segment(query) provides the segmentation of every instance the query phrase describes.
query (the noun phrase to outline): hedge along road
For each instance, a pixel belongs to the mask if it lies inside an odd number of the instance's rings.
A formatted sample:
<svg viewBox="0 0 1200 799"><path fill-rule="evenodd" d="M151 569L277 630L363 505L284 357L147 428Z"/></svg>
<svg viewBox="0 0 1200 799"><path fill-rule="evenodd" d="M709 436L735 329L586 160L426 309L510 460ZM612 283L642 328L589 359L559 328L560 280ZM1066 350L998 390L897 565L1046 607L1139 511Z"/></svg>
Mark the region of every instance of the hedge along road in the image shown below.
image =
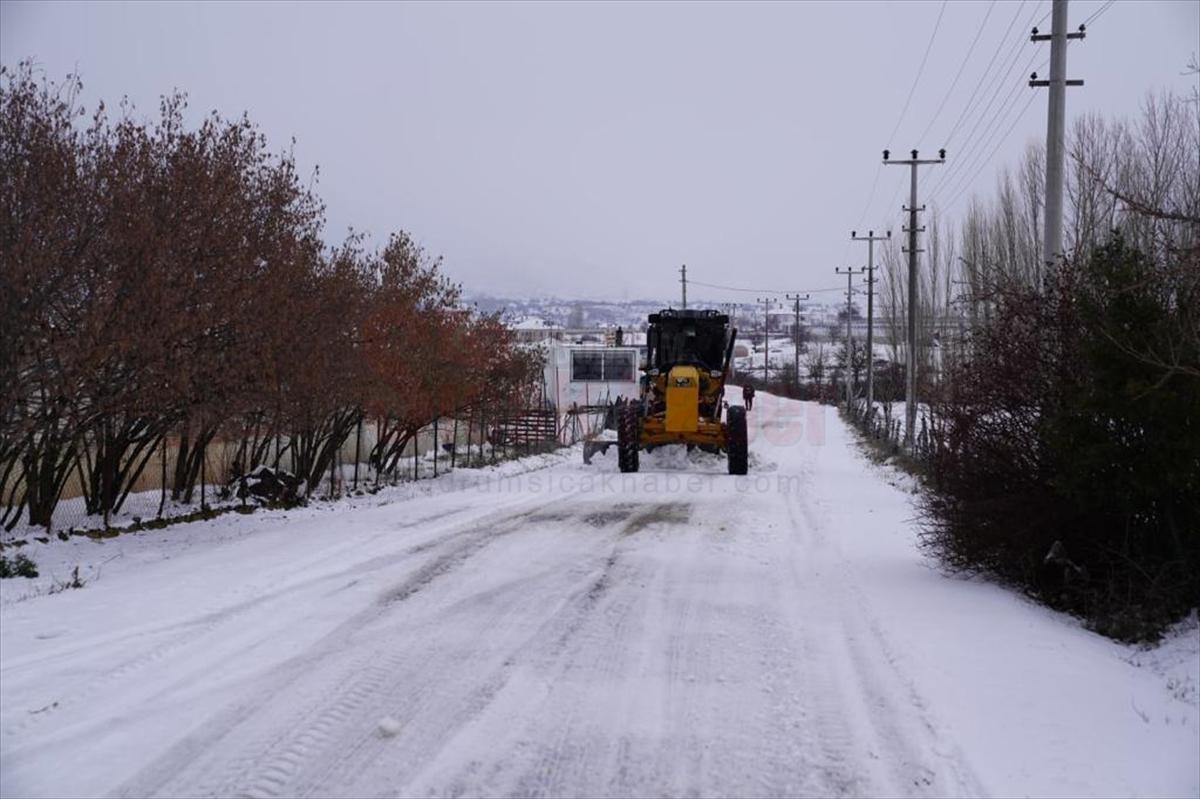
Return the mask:
<svg viewBox="0 0 1200 799"><path fill-rule="evenodd" d="M0 793L6 796L581 795L915 795L1196 793L1198 719L1194 697L1167 690L1162 673L1130 664L1129 651L983 581L947 578L923 560L917 549L908 481L869 463L832 409L760 395L751 420L751 475L729 477L722 458L670 448L644 455L639 475L619 475L614 450L585 467L577 450L449 490L390 504L223 517L180 535L156 533L66 544L78 558L118 557L85 589L6 603L0 610Z"/></svg>

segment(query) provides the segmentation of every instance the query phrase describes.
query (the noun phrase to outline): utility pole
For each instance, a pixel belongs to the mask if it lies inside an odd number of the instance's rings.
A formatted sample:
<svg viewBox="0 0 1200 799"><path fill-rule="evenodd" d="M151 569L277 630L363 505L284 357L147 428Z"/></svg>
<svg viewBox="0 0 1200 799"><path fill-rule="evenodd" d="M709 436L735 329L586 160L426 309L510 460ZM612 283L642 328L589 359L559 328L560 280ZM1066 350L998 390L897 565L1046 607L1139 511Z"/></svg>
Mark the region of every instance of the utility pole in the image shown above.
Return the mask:
<svg viewBox="0 0 1200 799"><path fill-rule="evenodd" d="M686 265L682 265L680 269L681 277L680 281L682 289L682 309L687 310L687 288Z"/></svg>
<svg viewBox="0 0 1200 799"><path fill-rule="evenodd" d="M909 225L903 230L909 234L909 244L907 250L909 257L907 303L908 307L906 389L906 421L904 446L911 451L915 442L917 375L917 332L918 294L918 259L917 234L925 229L917 227L917 213L926 209L917 206L918 167L924 165L945 164L945 148L939 150L939 159L919 159L917 149L912 150L910 160L889 161L890 151L885 149L883 153L883 165L909 165L911 169L910 199L908 207L904 209L909 213Z"/></svg>
<svg viewBox="0 0 1200 799"><path fill-rule="evenodd" d="M772 299L768 297L766 298L757 298L756 302L764 302L764 383L769 381L769 310Z"/></svg>
<svg viewBox="0 0 1200 799"><path fill-rule="evenodd" d="M868 292L867 315L867 389L866 393L868 417L874 414L873 397L873 377L874 365L873 342L873 287L876 281L873 274L873 246L875 241L884 241L890 239L891 231L887 231L885 236L875 236L871 229L866 237L858 237L856 231L852 231L852 241L868 241L868 254L867 277Z"/></svg>
<svg viewBox="0 0 1200 799"><path fill-rule="evenodd" d="M800 336L800 303L802 300L806 301L810 298L809 294L800 295L786 294L786 298L794 301L794 312L795 316L793 336L794 352L794 374L793 379L798 390L799 384L799 358Z"/></svg>
<svg viewBox="0 0 1200 799"><path fill-rule="evenodd" d="M1031 75L1030 87L1048 87L1048 114L1047 118L1043 261L1053 266L1063 254L1063 238L1062 234L1065 157L1065 87L1070 86L1083 86L1084 80L1066 80L1067 40L1085 38L1085 25L1080 25L1077 33L1067 33L1068 0L1052 0L1052 27L1050 35L1040 34L1036 27L1032 29L1031 42L1051 41L1050 74L1048 80L1038 80L1036 72Z"/></svg>
<svg viewBox="0 0 1200 799"><path fill-rule="evenodd" d="M853 268L848 268L844 271L840 268L835 268L836 274L845 274L847 278L847 288L845 363L845 370L844 377L846 385L846 394L847 412L851 412L853 395L851 383L853 352L851 320L852 298L853 294L852 283L853 276L856 272ZM857 271L859 275L864 272L866 268L861 268Z"/></svg>

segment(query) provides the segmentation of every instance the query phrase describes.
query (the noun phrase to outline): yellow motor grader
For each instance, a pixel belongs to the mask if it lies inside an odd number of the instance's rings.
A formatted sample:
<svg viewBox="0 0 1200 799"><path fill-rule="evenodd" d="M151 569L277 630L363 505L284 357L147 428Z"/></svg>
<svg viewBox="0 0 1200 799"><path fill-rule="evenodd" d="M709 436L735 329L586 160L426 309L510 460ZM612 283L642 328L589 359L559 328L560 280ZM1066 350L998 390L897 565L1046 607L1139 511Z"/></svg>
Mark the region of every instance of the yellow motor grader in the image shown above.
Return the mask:
<svg viewBox="0 0 1200 799"><path fill-rule="evenodd" d="M737 330L730 329L728 316L713 310L668 310L650 315L647 336L647 359L642 369L640 398L625 403L619 408L617 422L619 465L621 472L638 472L640 450L670 444L683 444L715 453L727 453L729 474L746 475L748 466L747 428L745 410L742 406L728 407L724 400L724 390Z"/></svg>

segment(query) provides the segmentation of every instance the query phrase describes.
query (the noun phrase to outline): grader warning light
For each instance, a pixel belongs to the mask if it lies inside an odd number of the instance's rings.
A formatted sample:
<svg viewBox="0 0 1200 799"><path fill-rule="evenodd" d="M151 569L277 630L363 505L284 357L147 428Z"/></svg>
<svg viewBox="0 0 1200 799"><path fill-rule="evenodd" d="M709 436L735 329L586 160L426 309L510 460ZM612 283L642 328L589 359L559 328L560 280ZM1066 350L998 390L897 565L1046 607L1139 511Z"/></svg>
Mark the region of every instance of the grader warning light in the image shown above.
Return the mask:
<svg viewBox="0 0 1200 799"><path fill-rule="evenodd" d="M728 407L724 400L724 390L737 330L730 329L728 316L713 310L664 310L650 315L647 336L647 357L639 398L621 405L617 419L619 463L622 472L638 472L640 450L668 444L684 444L715 453L727 453L729 474L745 475L748 467L747 431L745 409L739 406Z"/></svg>

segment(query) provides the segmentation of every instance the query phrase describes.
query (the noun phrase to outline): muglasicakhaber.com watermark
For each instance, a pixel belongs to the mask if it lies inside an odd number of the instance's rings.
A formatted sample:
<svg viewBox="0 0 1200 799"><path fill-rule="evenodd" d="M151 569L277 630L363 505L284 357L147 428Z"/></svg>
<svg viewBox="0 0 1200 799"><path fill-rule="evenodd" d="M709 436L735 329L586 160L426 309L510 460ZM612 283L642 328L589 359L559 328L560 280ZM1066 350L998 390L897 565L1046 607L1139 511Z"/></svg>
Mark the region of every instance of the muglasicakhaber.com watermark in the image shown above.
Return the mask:
<svg viewBox="0 0 1200 799"><path fill-rule="evenodd" d="M498 494L593 495L626 496L639 493L658 494L692 494L727 493L730 485L737 494L792 494L801 492L803 481L800 475L768 474L737 476L713 472L648 472L635 473L605 472L536 472L495 478L481 482L477 487L481 492Z"/></svg>

